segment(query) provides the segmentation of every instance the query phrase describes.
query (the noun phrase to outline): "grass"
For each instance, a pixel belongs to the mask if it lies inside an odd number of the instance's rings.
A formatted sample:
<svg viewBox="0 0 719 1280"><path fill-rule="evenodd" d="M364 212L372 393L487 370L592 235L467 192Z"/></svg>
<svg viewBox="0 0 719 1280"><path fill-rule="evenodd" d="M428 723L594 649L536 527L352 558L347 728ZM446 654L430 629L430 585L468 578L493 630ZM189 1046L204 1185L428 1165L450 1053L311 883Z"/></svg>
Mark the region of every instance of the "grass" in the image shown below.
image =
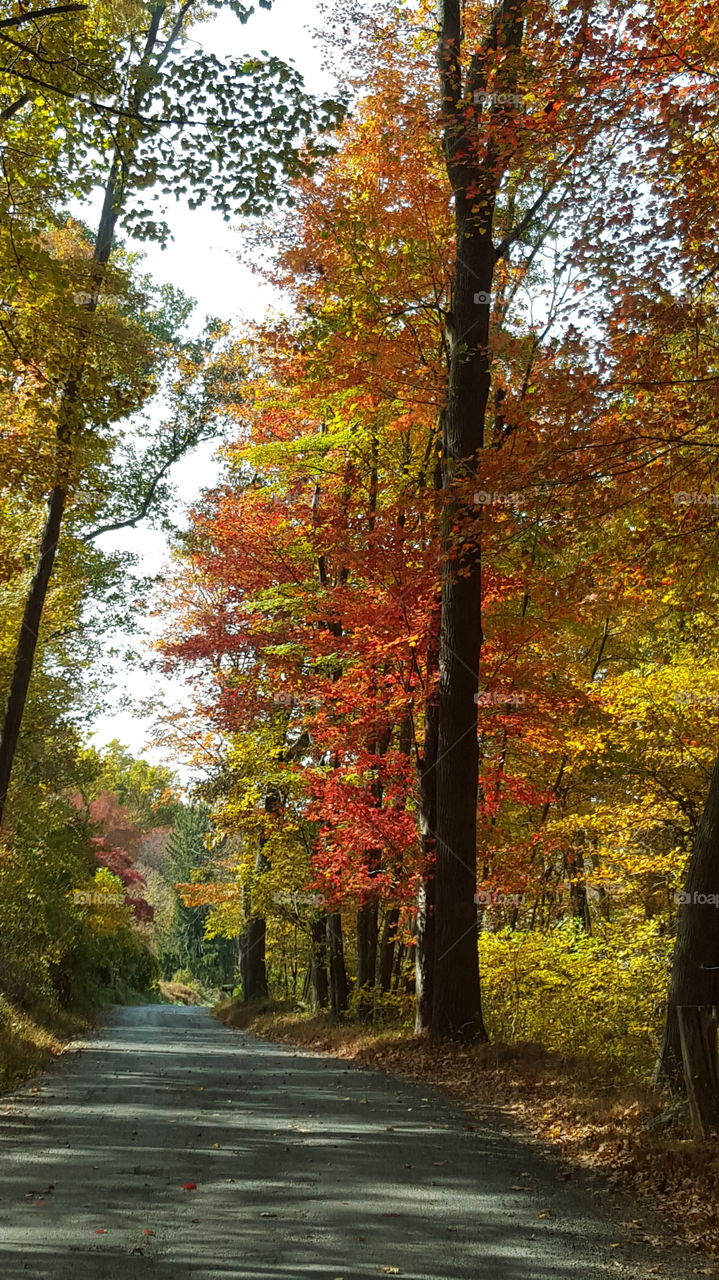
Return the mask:
<svg viewBox="0 0 719 1280"><path fill-rule="evenodd" d="M157 1001L161 997L158 988L139 993L126 988L121 992L98 993L93 1002L86 1001L83 1005L72 1010L59 1010L42 1003L23 1009L0 993L0 1093L13 1088L27 1078L43 1070L55 1058L64 1052L69 1040L84 1032L92 1025L100 1010L112 1004L138 1004Z"/></svg>
<svg viewBox="0 0 719 1280"><path fill-rule="evenodd" d="M69 1038L88 1026L87 1018L42 1008L35 1009L31 1012L21 1010L15 1006L4 996L0 996L0 1091L6 1091L28 1077L43 1069L52 1059L62 1053Z"/></svg>
<svg viewBox="0 0 719 1280"><path fill-rule="evenodd" d="M159 985L159 991L163 1001L172 1004L180 1004L188 1006L195 1006L207 1003L199 991L185 983L179 982L160 980Z"/></svg>

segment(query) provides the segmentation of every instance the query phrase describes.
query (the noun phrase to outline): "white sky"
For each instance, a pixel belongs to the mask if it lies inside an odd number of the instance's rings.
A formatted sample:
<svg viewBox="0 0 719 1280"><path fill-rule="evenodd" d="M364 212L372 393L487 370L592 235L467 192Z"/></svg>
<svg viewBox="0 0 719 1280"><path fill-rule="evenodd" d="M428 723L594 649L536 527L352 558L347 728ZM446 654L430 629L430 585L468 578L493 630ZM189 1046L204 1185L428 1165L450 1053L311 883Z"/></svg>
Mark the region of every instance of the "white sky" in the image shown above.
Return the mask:
<svg viewBox="0 0 719 1280"><path fill-rule="evenodd" d="M269 308L282 302L271 289L235 258L242 239L242 229L225 223L220 214L171 205L166 214L174 239L165 251L155 246L141 246L146 253L145 267L159 283L172 283L197 300L196 320L211 314L228 320L261 318ZM304 77L308 89L324 97L332 93L335 87L322 66L322 53L311 32L321 25L316 0L275 0L271 11L259 10L245 27L226 11L195 31L205 48L219 56L266 52L294 62ZM177 765L146 745L152 718L122 707L123 696L171 704L182 700L182 688L157 676L149 677L139 664L148 658L149 636L143 641L136 637L124 644L122 637L116 637L121 646L137 653L137 664L122 662L118 668L116 693L94 727L96 745L102 745L117 737L137 755ZM107 537L98 543L108 549L130 550L140 555L138 570L156 574L167 562L167 542L161 533L143 527ZM209 448L179 464L173 475L180 501L179 524L203 488L212 484L219 471Z"/></svg>

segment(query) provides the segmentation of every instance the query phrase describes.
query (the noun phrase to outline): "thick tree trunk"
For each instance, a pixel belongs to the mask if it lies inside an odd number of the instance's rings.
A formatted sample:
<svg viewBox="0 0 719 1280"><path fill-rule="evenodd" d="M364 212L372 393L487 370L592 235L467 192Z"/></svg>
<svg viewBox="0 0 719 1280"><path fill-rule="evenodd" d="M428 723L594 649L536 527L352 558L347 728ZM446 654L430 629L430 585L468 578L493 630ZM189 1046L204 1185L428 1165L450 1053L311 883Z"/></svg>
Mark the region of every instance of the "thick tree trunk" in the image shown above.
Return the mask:
<svg viewBox="0 0 719 1280"><path fill-rule="evenodd" d="M677 1010L684 1074L692 1121L693 1136L699 1140L705 1140L719 1132L719 1059L717 1051L717 1012L715 1007L709 1006L688 1007L680 1005Z"/></svg>
<svg viewBox="0 0 719 1280"><path fill-rule="evenodd" d="M379 985L383 993L390 992L392 984L397 933L400 920L400 907L392 907L386 911L383 924L380 947L379 970Z"/></svg>
<svg viewBox="0 0 719 1280"><path fill-rule="evenodd" d="M435 876L435 958L431 1032L433 1037L484 1038L478 966L475 894L478 778L477 703L481 643L481 557L479 539L471 546L464 542L460 560L455 543L455 530L476 520L476 515L453 487L475 473L477 451L482 447L484 415L489 393L488 338L489 307L473 302L478 290L489 297L494 263L491 236L480 233L462 190L456 193L458 255L448 333L451 355L447 411L444 416L445 504L440 649L439 710Z"/></svg>
<svg viewBox="0 0 719 1280"><path fill-rule="evenodd" d="M251 888L246 884L243 890L243 904L246 917L246 922L243 940L243 994L245 1000L266 998L269 994L266 967L266 920L254 913ZM267 839L266 835L261 835L255 861L255 877L259 877L269 869L270 864L264 852ZM265 809L271 815L279 802L275 792L270 792L265 798Z"/></svg>
<svg viewBox="0 0 719 1280"><path fill-rule="evenodd" d="M377 899L374 897L358 910L356 922L357 962L356 988L357 992L357 1015L361 1021L370 1021L373 1013L373 993L376 981L378 937L378 917L379 907Z"/></svg>
<svg viewBox="0 0 719 1280"><path fill-rule="evenodd" d="M329 999L329 988L327 966L327 916L320 916L311 923L311 937L312 955L310 971L313 1011L317 1012L328 1007Z"/></svg>
<svg viewBox="0 0 719 1280"><path fill-rule="evenodd" d="M327 917L327 933L329 957L330 987L330 998L332 1015L335 1019L339 1020L347 1010L349 994L344 955L342 921L340 913L330 913Z"/></svg>
<svg viewBox="0 0 719 1280"><path fill-rule="evenodd" d="M446 498L443 523L442 616L440 644L439 729L435 879L435 958L431 1032L434 1038L486 1039L482 1015L477 951L476 882L476 824L478 785L477 696L481 644L481 533L459 543L455 531L480 526L472 495L478 484L478 457L484 446L485 421L490 389L489 319L495 260L493 229L496 195L508 161L511 132L504 109L492 108L484 137L480 144L480 117L473 105L474 95L485 88L489 70L495 70L495 87L506 91L516 73L511 55L520 48L523 34L522 5L518 0L502 0L492 19L485 47L473 60L463 83L461 0L440 0L439 70L445 126L445 160L454 198L456 257L450 312L447 317L449 372L446 410L443 416L443 481Z"/></svg>
<svg viewBox="0 0 719 1280"><path fill-rule="evenodd" d="M268 997L268 989L266 969L266 921L261 917L254 916L248 922L245 934L244 953L244 997L246 1001Z"/></svg>
<svg viewBox="0 0 719 1280"><path fill-rule="evenodd" d="M679 913L676 942L674 952L662 1049L656 1072L657 1080L678 1092L685 1092L680 1030L677 1010L681 1006L716 1006L719 1001L719 758L712 769L707 798L694 842Z"/></svg>

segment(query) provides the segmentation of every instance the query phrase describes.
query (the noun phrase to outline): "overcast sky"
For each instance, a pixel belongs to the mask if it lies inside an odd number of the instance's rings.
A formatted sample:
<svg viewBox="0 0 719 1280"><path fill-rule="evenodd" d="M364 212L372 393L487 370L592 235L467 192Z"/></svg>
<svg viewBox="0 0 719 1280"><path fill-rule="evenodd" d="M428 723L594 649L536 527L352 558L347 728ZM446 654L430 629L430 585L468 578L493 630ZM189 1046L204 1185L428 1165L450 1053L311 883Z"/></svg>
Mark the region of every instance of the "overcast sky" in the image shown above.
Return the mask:
<svg viewBox="0 0 719 1280"><path fill-rule="evenodd" d="M235 259L242 240L242 228L225 223L220 215L204 210L192 211L172 204L166 214L174 239L165 251L155 246L142 246L146 251L146 268L159 283L170 282L197 300L197 316L214 315L230 320L260 319L270 307L282 304L270 288ZM219 56L266 52L294 62L303 75L309 90L324 96L335 88L322 67L322 53L312 33L320 24L316 0L274 0L272 11L259 10L245 27L225 11L215 19L195 30L204 47ZM136 753L156 761L162 758L146 746L151 720L121 706L122 695L171 703L182 697L182 690L141 670L140 662L148 656L149 640L127 643L137 654L137 665L118 665L117 689L95 726L95 741L100 746L117 737ZM103 539L105 548L129 550L141 555L140 569L155 574L167 563L168 546L162 534L143 528ZM219 473L208 449L177 466L174 477L180 501L178 520L183 523L187 508ZM92 222L92 210L84 214Z"/></svg>

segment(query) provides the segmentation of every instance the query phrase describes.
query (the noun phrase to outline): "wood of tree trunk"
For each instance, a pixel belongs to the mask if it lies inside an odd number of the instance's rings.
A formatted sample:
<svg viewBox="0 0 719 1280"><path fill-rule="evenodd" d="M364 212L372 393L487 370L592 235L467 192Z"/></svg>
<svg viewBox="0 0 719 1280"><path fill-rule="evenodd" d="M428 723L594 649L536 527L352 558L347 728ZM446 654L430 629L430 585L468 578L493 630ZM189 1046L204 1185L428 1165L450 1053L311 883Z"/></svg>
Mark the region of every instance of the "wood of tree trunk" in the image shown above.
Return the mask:
<svg viewBox="0 0 719 1280"><path fill-rule="evenodd" d="M117 145L104 193L103 205L96 236L88 300L81 310L78 336L60 398L55 433L55 482L49 498L47 517L42 537L37 566L26 600L16 647L14 665L0 738L0 823L2 823L34 665L39 634L61 533L71 469L73 443L83 422L81 391L89 347L89 339L114 241L123 193L120 174L127 171L127 156L123 157ZM144 63L151 55L160 20L155 14L151 23ZM139 111L141 97L136 102Z"/></svg>
<svg viewBox="0 0 719 1280"><path fill-rule="evenodd" d="M716 1006L719 1002L719 757L713 767L704 809L697 830L680 905L662 1047L655 1078L679 1094L685 1092L685 1084L678 1014L679 1006Z"/></svg>
<svg viewBox="0 0 719 1280"><path fill-rule="evenodd" d="M478 522L478 510L472 508L472 488L480 489L478 459L484 445L485 421L490 389L489 321L495 262L493 231L496 198L507 161L507 130L488 128L486 139L480 144L480 116L473 106L475 93L484 89L491 62L500 51L506 63L504 90L510 87L517 70L510 55L520 49L523 36L521 0L502 0L493 15L485 44L463 81L461 0L440 0L439 74L445 127L444 144L447 171L454 197L456 256L451 303L446 322L449 363L447 398L443 419L443 482L446 496L443 521L442 616L440 644L439 731L435 881L435 959L431 1033L434 1038L486 1039L481 1006L477 944L476 890L478 769L477 704L481 643L481 534L457 547L456 530Z"/></svg>
<svg viewBox="0 0 719 1280"><path fill-rule="evenodd" d="M703 1140L719 1131L719 1057L717 1047L717 1024L716 1009L711 1006L678 1006L677 1014L686 1089L692 1120L693 1137Z"/></svg>
<svg viewBox="0 0 719 1280"><path fill-rule="evenodd" d="M383 923L379 957L379 985L383 993L390 992L392 985L396 940L400 917L400 908L392 907L386 911Z"/></svg>
<svg viewBox="0 0 719 1280"><path fill-rule="evenodd" d="M415 1034L420 1035L430 1032L433 995L434 957L435 938L434 927L434 873L432 867L424 875L419 887L417 907L417 938L415 950Z"/></svg>
<svg viewBox="0 0 719 1280"><path fill-rule="evenodd" d="M52 490L35 573L26 599L0 741L0 824L2 820L18 744L21 726L32 674L43 610L53 569L66 501L66 489L64 484L58 484Z"/></svg>
<svg viewBox="0 0 719 1280"><path fill-rule="evenodd" d="M268 997L268 989L266 967L266 922L264 918L255 916L248 921L245 935L244 1000L262 999Z"/></svg>
<svg viewBox="0 0 719 1280"><path fill-rule="evenodd" d="M327 934L329 957L330 987L330 999L332 1016L337 1020L341 1019L348 1007L349 993L344 954L342 921L340 913L330 913L327 917Z"/></svg>
<svg viewBox="0 0 719 1280"><path fill-rule="evenodd" d="M584 878L584 862L581 852L577 851L567 856L566 871L570 878L570 906L573 917L580 920L586 933L591 935L592 929L586 880Z"/></svg>
<svg viewBox="0 0 719 1280"><path fill-rule="evenodd" d="M435 951L434 912L434 885L435 835L437 820L437 765L439 722L439 707L436 692L432 689L424 704L424 748L419 767L420 793L420 828L422 840L422 876L418 892L415 957L415 1034L429 1033L431 1024ZM437 597L427 650L427 681L430 686L439 668L439 632L441 613L441 599Z"/></svg>
<svg viewBox="0 0 719 1280"><path fill-rule="evenodd" d="M312 1007L314 1012L326 1009L329 1003L329 987L327 967L327 918L324 914L313 920L311 926L311 936L312 956L310 970L312 997Z"/></svg>
<svg viewBox="0 0 719 1280"><path fill-rule="evenodd" d="M157 48L161 25L168 5L163 1L152 6L144 48L135 70L134 83L127 100L128 108L115 135L115 146L96 235L88 300L81 309L77 341L61 393L56 426L56 470L55 483L49 499L48 515L42 539L37 568L26 602L16 648L13 672L0 739L0 824L2 822L26 705L43 614L51 580L66 502L73 443L84 423L81 402L81 391L89 347L89 337L114 243L117 226L126 191L126 184L139 139L134 117L139 117L146 97L153 92L158 65ZM181 30L177 26L164 51L166 57Z"/></svg>
<svg viewBox="0 0 719 1280"><path fill-rule="evenodd" d="M378 903L374 897L358 910L356 923L357 963L356 989L357 993L357 1014L361 1022L371 1021L373 1009L373 992L376 982L378 935Z"/></svg>

